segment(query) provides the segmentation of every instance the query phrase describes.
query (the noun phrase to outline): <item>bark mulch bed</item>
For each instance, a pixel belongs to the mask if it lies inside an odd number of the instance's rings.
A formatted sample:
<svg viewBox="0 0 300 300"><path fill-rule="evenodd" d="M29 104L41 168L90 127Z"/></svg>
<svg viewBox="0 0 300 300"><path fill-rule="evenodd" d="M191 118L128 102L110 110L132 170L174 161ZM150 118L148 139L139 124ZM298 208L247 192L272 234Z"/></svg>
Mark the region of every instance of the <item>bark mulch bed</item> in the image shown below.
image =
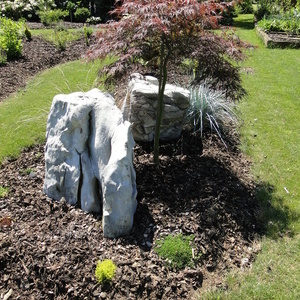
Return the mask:
<svg viewBox="0 0 300 300"><path fill-rule="evenodd" d="M228 143L228 150L215 136L201 140L197 136L184 132L179 140L161 146L160 168L152 164L152 146L147 144L137 144L135 150L135 167L137 175L138 204L133 231L129 236L116 239L103 239L100 216L88 214L63 202L54 202L43 194L44 164L44 145L38 145L24 150L18 158L6 160L0 167L0 186L9 187L8 195L0 199L0 298L11 295L11 299L192 299L200 287L226 287L222 277L228 270L249 268L259 250L259 239L260 227L257 217L259 210L258 200L254 197L256 187L250 172L250 163L233 143ZM0 69L2 98L24 85L27 78L43 68L49 67L58 62L68 60L68 51L59 53L49 44L37 38L24 46L24 58ZM154 250L157 240L168 234L181 233L189 235L193 234L195 238L195 255L201 255L194 268L189 267L183 270L170 270L164 261L158 257ZM97 260L112 259L117 266L117 274L111 283L102 286L97 283L94 274ZM5 81L14 78L19 78L10 84ZM77 48L84 50L84 40L83 45Z"/></svg>
<svg viewBox="0 0 300 300"><path fill-rule="evenodd" d="M81 56L87 49L86 43L84 38L74 42L70 46L69 44L65 51L61 51L53 44L39 37L34 37L30 42L23 40L23 47L22 56L19 60L11 61L4 65L0 65L0 102L11 93L15 92L20 88L25 86L28 79L36 74L36 73L64 62L75 60L80 58Z"/></svg>

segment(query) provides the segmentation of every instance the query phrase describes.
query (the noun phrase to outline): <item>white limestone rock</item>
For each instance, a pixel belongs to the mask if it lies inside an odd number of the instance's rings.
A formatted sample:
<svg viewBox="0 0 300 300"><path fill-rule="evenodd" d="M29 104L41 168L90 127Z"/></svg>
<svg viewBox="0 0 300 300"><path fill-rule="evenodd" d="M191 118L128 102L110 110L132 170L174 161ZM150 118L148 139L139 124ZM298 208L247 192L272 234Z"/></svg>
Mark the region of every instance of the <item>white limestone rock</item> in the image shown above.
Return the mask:
<svg viewBox="0 0 300 300"><path fill-rule="evenodd" d="M156 113L158 93L158 81L155 77L149 76L143 76L137 73L135 73L130 76L130 81L128 87L127 101L125 101L122 109L125 116L132 124L132 130L133 136L136 141L153 141L154 137L156 118ZM188 90L174 85L166 84L164 95L164 108L161 127L160 140L169 140L178 138L180 136L188 108L190 106Z"/></svg>
<svg viewBox="0 0 300 300"><path fill-rule="evenodd" d="M123 120L122 112L116 106L113 98L97 89L94 89L86 93L75 93L67 95L58 95L54 97L48 118L46 135L47 139L45 150L45 173L44 192L51 198L55 200L65 198L67 202L73 205L80 205L83 210L90 212L103 212L103 231L105 237L116 237L128 234L132 228L134 215L137 203L136 176L133 164L133 152L134 142L129 122Z"/></svg>

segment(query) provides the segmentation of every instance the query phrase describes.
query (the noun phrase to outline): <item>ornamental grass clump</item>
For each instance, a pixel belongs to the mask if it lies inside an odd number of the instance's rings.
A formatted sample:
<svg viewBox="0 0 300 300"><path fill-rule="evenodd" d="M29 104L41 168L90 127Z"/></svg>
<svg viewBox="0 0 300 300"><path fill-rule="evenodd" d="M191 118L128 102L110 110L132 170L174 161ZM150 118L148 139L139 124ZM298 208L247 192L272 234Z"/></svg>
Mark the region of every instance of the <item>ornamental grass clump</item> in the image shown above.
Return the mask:
<svg viewBox="0 0 300 300"><path fill-rule="evenodd" d="M102 284L110 282L112 280L116 273L116 265L112 262L114 261L110 260L107 259L102 261L98 261L95 272L95 275L98 282Z"/></svg>
<svg viewBox="0 0 300 300"><path fill-rule="evenodd" d="M188 236L183 236L181 233L175 236L170 235L166 236L163 240L159 240L155 248L156 253L162 258L166 260L168 264L171 268L183 269L187 266L194 266L193 243L194 235Z"/></svg>
<svg viewBox="0 0 300 300"><path fill-rule="evenodd" d="M191 88L190 93L190 107L187 114L188 122L192 125L194 132L200 132L203 137L203 132L209 129L216 132L223 143L226 147L226 144L222 136L225 126L231 125L237 123L237 116L234 110L235 106L233 102L229 102L226 98L225 93L221 91L212 90L206 83L201 84L201 85Z"/></svg>

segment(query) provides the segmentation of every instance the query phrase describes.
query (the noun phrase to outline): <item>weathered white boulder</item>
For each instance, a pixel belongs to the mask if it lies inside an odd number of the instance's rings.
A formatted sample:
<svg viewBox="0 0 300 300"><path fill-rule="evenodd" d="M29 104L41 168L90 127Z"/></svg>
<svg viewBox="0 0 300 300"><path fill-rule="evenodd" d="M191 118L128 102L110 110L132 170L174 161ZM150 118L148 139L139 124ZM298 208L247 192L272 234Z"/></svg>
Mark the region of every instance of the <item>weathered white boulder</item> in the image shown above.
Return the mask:
<svg viewBox="0 0 300 300"><path fill-rule="evenodd" d="M66 95L61 94L54 97L48 118L46 135L47 139L45 149L45 171L44 192L55 201L64 197L69 204L81 206L84 211L91 212L103 212L103 231L105 237L116 237L128 234L132 228L134 215L137 204L136 176L133 164L133 154L134 141L129 122L123 120L122 112L116 106L114 100L109 94L103 93L96 88L86 93L79 92Z"/></svg>
<svg viewBox="0 0 300 300"><path fill-rule="evenodd" d="M153 141L154 137L156 118L156 110L158 102L158 81L155 77L149 76L142 76L141 74L135 73L131 75L128 87L127 101L125 101L122 109L125 117L132 123L132 130L133 136L136 141ZM179 137L182 131L183 124L186 116L187 110L190 105L189 98L189 90L170 84L166 84L164 95L164 107L161 127L160 138L162 140L171 140Z"/></svg>

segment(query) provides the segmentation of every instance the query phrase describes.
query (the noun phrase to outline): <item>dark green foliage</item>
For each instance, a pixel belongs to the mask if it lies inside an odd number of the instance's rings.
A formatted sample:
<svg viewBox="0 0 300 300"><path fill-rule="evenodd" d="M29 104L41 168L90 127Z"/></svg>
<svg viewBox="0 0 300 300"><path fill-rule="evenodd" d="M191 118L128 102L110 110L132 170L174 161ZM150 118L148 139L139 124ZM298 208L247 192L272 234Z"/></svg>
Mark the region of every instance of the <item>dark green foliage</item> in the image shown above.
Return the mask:
<svg viewBox="0 0 300 300"><path fill-rule="evenodd" d="M76 4L74 2L68 1L66 7L66 8L69 12L70 20L72 23L73 19L73 14L76 8Z"/></svg>
<svg viewBox="0 0 300 300"><path fill-rule="evenodd" d="M32 35L30 30L25 24L25 29L24 33L27 40L30 41L32 40Z"/></svg>
<svg viewBox="0 0 300 300"><path fill-rule="evenodd" d="M76 21L84 23L90 15L90 13L89 9L82 7L78 8L77 8L74 14Z"/></svg>
<svg viewBox="0 0 300 300"><path fill-rule="evenodd" d="M240 9L242 13L246 14L253 13L254 11L252 3L252 0L244 0L240 2L239 2L238 6Z"/></svg>

